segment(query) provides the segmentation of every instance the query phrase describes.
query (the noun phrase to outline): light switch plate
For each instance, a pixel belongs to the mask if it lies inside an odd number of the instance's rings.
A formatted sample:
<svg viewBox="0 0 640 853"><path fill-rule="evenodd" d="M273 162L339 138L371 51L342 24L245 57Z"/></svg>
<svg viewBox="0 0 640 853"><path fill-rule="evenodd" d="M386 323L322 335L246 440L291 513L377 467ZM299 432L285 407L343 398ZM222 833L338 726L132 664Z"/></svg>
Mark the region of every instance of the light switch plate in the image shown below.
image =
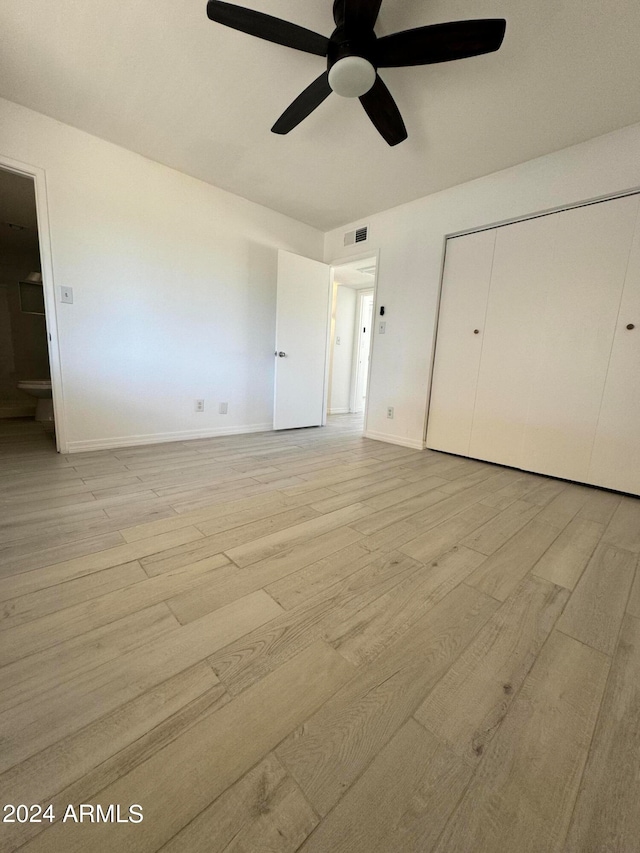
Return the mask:
<svg viewBox="0 0 640 853"><path fill-rule="evenodd" d="M73 289L69 287L60 287L60 302L72 304L73 302Z"/></svg>

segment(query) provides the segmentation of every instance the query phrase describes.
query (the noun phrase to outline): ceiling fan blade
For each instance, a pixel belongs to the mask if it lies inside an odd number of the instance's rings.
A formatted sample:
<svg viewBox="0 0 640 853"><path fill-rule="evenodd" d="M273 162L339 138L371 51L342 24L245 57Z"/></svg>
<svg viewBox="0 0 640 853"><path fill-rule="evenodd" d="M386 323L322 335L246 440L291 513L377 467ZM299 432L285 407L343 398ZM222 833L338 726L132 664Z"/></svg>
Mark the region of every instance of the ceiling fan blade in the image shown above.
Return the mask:
<svg viewBox="0 0 640 853"><path fill-rule="evenodd" d="M407 132L402 117L394 100L381 78L377 76L376 81L371 89L364 95L360 97L360 101L372 122L387 143L391 146L397 145L407 138Z"/></svg>
<svg viewBox="0 0 640 853"><path fill-rule="evenodd" d="M208 0L207 7L207 16L211 20L229 27L266 40L315 55L326 56L329 42L326 37L294 24L260 12L217 0Z"/></svg>
<svg viewBox="0 0 640 853"><path fill-rule="evenodd" d="M328 72L324 72L298 96L279 118L272 128L272 132L283 135L288 133L300 123L324 101L332 91L328 81Z"/></svg>
<svg viewBox="0 0 640 853"><path fill-rule="evenodd" d="M507 22L503 19L479 19L432 25L396 33L379 39L376 46L376 63L378 67L400 67L429 64L465 58L498 50L504 37Z"/></svg>
<svg viewBox="0 0 640 853"><path fill-rule="evenodd" d="M334 0L334 19L337 26L344 26L347 36L356 35L368 30L373 30L379 13L382 0Z"/></svg>

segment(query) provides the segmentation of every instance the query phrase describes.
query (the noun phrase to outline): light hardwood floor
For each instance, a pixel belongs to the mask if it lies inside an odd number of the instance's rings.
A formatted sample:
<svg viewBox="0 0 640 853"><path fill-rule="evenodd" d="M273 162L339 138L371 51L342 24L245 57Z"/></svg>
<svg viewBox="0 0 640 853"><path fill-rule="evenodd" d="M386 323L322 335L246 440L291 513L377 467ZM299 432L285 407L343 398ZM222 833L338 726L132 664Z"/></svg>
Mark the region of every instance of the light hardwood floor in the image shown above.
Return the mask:
<svg viewBox="0 0 640 853"><path fill-rule="evenodd" d="M359 418L337 415L326 428L241 436L60 456L34 422L0 421L0 783L2 803L51 805L57 821L0 823L0 850L95 853L100 851L238 853L603 853L640 851L640 500L436 452L419 452L362 438ZM123 819L133 803L143 808L142 823L62 822L68 804L119 804Z"/></svg>

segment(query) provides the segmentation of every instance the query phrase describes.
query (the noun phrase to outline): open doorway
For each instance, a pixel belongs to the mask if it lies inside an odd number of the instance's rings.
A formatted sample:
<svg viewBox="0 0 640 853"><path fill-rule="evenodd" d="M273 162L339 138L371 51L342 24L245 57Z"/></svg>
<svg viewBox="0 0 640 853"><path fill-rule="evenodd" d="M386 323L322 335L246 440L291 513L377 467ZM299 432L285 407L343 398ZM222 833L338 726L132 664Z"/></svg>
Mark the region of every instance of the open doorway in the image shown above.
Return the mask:
<svg viewBox="0 0 640 853"><path fill-rule="evenodd" d="M47 326L34 181L31 177L0 167L0 433L15 435L29 435L48 434L55 440L52 387Z"/></svg>
<svg viewBox="0 0 640 853"><path fill-rule="evenodd" d="M372 337L371 332L374 310L377 257L370 257L333 266L333 296L331 318L327 408L327 415L332 419L349 417L351 424L364 432L369 374L369 367Z"/></svg>

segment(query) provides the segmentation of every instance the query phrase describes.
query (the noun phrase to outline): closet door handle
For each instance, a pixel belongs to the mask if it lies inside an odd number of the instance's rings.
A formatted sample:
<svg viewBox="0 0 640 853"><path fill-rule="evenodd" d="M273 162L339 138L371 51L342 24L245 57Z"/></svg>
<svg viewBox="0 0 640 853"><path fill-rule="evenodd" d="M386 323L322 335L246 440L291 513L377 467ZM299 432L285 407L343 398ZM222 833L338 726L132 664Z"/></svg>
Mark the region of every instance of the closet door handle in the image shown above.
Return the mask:
<svg viewBox="0 0 640 853"><path fill-rule="evenodd" d="M626 327L627 330L633 330L635 327L636 326L632 323L629 323Z"/></svg>
<svg viewBox="0 0 640 853"><path fill-rule="evenodd" d="M474 336L475 335L479 334L480 329L474 329L473 332Z"/></svg>

